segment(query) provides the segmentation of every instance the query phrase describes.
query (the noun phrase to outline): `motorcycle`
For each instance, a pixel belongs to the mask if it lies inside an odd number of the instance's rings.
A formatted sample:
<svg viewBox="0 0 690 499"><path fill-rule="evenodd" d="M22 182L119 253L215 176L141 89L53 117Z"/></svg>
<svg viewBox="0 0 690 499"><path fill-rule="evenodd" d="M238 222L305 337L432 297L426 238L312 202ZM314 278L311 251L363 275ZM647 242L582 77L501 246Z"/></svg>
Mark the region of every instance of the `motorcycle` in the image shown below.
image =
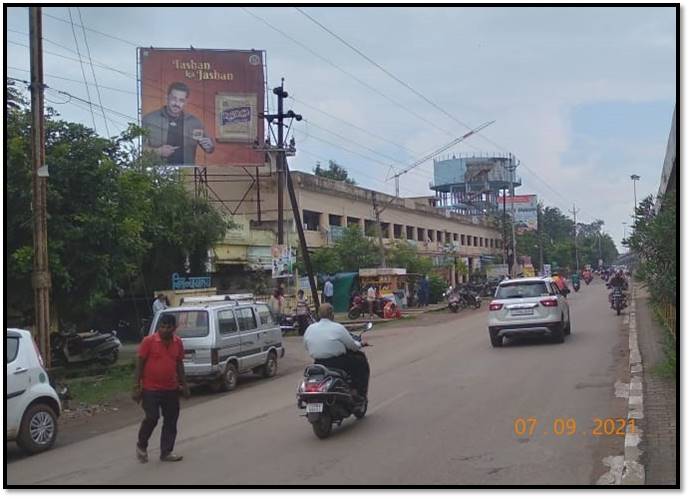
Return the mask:
<svg viewBox="0 0 690 499"><path fill-rule="evenodd" d="M359 295L354 297L352 305L348 311L348 318L351 320L357 320L361 315L369 313L368 302ZM385 306L389 300L382 298L377 298L374 304L373 310L374 314L381 318L384 318Z"/></svg>
<svg viewBox="0 0 690 499"><path fill-rule="evenodd" d="M96 362L105 365L111 365L117 362L121 343L117 336L117 331L113 330L107 334L94 330L82 333L68 332L51 333L51 358L53 365L63 365L67 366L72 364Z"/></svg>
<svg viewBox="0 0 690 499"><path fill-rule="evenodd" d="M300 320L298 314L288 315L284 315L281 320L279 325L282 332L298 332L299 336L303 335L306 329L309 325L314 324L316 320L313 314L310 312L306 314L303 324L300 324Z"/></svg>
<svg viewBox="0 0 690 499"><path fill-rule="evenodd" d="M460 295L461 301L465 303L465 306L461 308L472 307L476 309L480 308L481 304L481 298L479 294L470 290L467 286L460 289Z"/></svg>
<svg viewBox="0 0 690 499"><path fill-rule="evenodd" d="M616 315L620 315L621 311L625 306L623 294L621 287L615 287L612 294L612 308L616 310Z"/></svg>
<svg viewBox="0 0 690 499"><path fill-rule="evenodd" d="M580 288L580 282L578 281L573 281L572 284L573 288L575 292L578 292Z"/></svg>
<svg viewBox="0 0 690 499"><path fill-rule="evenodd" d="M448 302L448 307L451 312L456 313L460 310L460 295L456 292L452 290L448 290L444 295Z"/></svg>
<svg viewBox="0 0 690 499"><path fill-rule="evenodd" d="M331 368L318 364L314 364L307 367L304 372L304 378L298 388L296 396L298 409L306 409L305 415L317 438L324 439L330 435L333 424L341 425L343 420L353 415L359 420L365 416L369 400L365 397L356 397L352 394L350 377L344 370ZM370 321L362 329L362 333L371 330L373 325ZM361 341L361 335L350 333L355 341ZM365 355L361 351L359 355Z"/></svg>
<svg viewBox="0 0 690 499"><path fill-rule="evenodd" d="M590 276L586 276L584 279L584 280L587 286L588 285L591 283L592 279L592 277Z"/></svg>

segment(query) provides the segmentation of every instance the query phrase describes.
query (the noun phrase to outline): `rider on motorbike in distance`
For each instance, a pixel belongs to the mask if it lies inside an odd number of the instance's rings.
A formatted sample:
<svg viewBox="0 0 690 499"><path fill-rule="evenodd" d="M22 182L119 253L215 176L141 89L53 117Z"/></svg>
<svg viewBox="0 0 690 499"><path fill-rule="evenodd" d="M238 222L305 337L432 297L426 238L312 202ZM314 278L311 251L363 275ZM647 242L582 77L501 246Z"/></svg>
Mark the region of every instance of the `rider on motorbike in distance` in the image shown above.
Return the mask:
<svg viewBox="0 0 690 499"><path fill-rule="evenodd" d="M608 285L613 289L620 288L622 293L624 306L627 306L627 295L625 291L628 287L627 281L621 270L618 270L615 274L609 281ZM613 292L614 291L610 291L608 298L610 304L612 304Z"/></svg>
<svg viewBox="0 0 690 499"><path fill-rule="evenodd" d="M304 344L307 351L316 364L320 364L326 367L341 369L347 372L352 379L352 384L358 395L365 398L367 397L370 370L366 356L360 351L362 346L367 345L366 341L356 342L344 326L334 321L333 307L328 303L322 303L319 308L319 321L309 326L304 335Z"/></svg>

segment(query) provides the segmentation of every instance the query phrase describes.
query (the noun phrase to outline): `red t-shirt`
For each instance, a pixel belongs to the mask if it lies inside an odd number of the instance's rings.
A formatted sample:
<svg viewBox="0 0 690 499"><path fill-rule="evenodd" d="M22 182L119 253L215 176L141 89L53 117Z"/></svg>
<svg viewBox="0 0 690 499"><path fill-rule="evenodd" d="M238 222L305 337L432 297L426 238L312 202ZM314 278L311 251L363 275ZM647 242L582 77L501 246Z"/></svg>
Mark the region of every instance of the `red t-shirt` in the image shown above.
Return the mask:
<svg viewBox="0 0 690 499"><path fill-rule="evenodd" d="M171 342L167 345L161 339L158 332L145 338L140 345L138 352L139 357L146 361L144 367L142 375L142 388L145 390L177 390L178 386L177 371L177 363L183 360L184 356L184 347L181 339L173 334Z"/></svg>

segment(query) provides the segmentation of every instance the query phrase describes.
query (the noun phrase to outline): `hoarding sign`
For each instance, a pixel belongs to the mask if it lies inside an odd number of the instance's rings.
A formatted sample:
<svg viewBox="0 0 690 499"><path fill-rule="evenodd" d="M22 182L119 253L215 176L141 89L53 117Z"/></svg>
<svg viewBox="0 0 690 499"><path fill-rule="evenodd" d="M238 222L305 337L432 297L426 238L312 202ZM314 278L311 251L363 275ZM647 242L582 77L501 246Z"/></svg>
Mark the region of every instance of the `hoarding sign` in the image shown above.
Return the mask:
<svg viewBox="0 0 690 499"><path fill-rule="evenodd" d="M514 202L515 208L515 226L517 234L522 234L529 231L536 231L538 228L538 223L537 208L538 200L536 195L517 195L512 198L506 195L506 206L510 207L512 202ZM498 196L499 203L503 204L503 196Z"/></svg>
<svg viewBox="0 0 690 499"><path fill-rule="evenodd" d="M295 250L283 245L274 245L272 248L272 278L285 277L290 277L293 273L293 266L296 259Z"/></svg>
<svg viewBox="0 0 690 499"><path fill-rule="evenodd" d="M209 166L255 166L264 164L265 154L254 149L256 140L263 144L264 124L258 115L264 112L264 90L263 53L258 51L140 48L139 53L141 83L140 87L142 115L141 124L147 132L144 142L144 149L154 155L162 165Z"/></svg>

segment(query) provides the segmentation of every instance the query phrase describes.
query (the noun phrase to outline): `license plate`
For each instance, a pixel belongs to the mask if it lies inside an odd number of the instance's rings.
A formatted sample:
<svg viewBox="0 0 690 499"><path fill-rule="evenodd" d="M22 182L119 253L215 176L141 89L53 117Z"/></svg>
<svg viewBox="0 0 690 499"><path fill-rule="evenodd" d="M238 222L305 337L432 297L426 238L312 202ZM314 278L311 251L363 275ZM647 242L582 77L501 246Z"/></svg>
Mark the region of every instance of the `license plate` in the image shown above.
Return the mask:
<svg viewBox="0 0 690 499"><path fill-rule="evenodd" d="M519 316L533 315L535 310L531 309L516 309L512 311L512 315Z"/></svg>
<svg viewBox="0 0 690 499"><path fill-rule="evenodd" d="M323 410L323 403L308 403L306 408L306 412L309 413L321 413Z"/></svg>
<svg viewBox="0 0 690 499"><path fill-rule="evenodd" d="M192 360L193 355L191 353L188 353L184 354L184 360Z"/></svg>

